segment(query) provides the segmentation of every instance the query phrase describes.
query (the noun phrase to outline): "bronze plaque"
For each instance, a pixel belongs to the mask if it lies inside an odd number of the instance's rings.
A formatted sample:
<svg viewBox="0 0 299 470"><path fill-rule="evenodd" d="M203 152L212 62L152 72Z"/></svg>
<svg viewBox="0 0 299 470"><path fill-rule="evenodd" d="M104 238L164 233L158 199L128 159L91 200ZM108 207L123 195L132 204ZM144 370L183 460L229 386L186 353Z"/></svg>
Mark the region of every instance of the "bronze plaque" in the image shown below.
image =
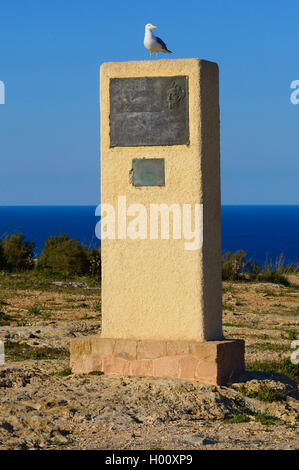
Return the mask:
<svg viewBox="0 0 299 470"><path fill-rule="evenodd" d="M126 78L110 78L110 146L156 146L189 144L189 120L188 97L188 76L172 76L168 77L148 77Z"/></svg>
<svg viewBox="0 0 299 470"><path fill-rule="evenodd" d="M165 160L158 158L144 158L140 159L132 159L133 186L139 187L144 186L165 186Z"/></svg>

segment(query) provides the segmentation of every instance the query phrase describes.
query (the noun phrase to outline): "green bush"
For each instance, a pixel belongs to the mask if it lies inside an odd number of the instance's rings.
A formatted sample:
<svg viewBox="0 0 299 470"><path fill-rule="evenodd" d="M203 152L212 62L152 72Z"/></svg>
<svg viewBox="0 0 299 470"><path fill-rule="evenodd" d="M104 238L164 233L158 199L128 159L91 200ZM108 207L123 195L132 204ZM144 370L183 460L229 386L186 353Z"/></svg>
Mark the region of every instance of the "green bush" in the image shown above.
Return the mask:
<svg viewBox="0 0 299 470"><path fill-rule="evenodd" d="M290 283L285 275L280 272L274 271L266 271L261 273L260 273L258 277L259 281L263 282L267 282L279 284L286 286L290 286Z"/></svg>
<svg viewBox="0 0 299 470"><path fill-rule="evenodd" d="M261 271L261 267L257 264L256 263L254 259L251 259L248 264L248 277L250 281L254 281L258 279Z"/></svg>
<svg viewBox="0 0 299 470"><path fill-rule="evenodd" d="M99 249L92 249L88 251L89 270L89 274L94 277L101 278L101 250Z"/></svg>
<svg viewBox="0 0 299 470"><path fill-rule="evenodd" d="M41 253L37 265L37 269L51 269L54 271L63 273L69 275L81 275L89 273L89 263L87 247L79 244L77 240L70 238L65 234L58 236L51 236L45 243L44 248Z"/></svg>
<svg viewBox="0 0 299 470"><path fill-rule="evenodd" d="M245 260L247 253L243 250L239 250L234 253L226 252L222 258L222 279L232 281L245 280L254 281L269 282L289 286L290 284L285 274L287 272L284 266L284 255L282 254L273 262L266 262L262 270L259 265L257 265L254 259Z"/></svg>
<svg viewBox="0 0 299 470"><path fill-rule="evenodd" d="M4 242L0 241L0 270L4 270L6 267L5 257L4 254L3 243Z"/></svg>
<svg viewBox="0 0 299 470"><path fill-rule="evenodd" d="M286 272L284 266L285 262L285 258L282 252L273 263L271 259L270 261L266 261L263 271L259 274L259 280L263 282L269 282L279 284L281 284L285 286L289 286L290 284L287 278L284 273Z"/></svg>
<svg viewBox="0 0 299 470"><path fill-rule="evenodd" d="M284 397L282 393L278 390L272 388L264 384L260 386L259 390L248 390L244 384L242 384L238 389L238 391L247 397L257 399L260 401L269 402L271 402L283 400Z"/></svg>
<svg viewBox="0 0 299 470"><path fill-rule="evenodd" d="M255 415L255 420L263 425L268 426L274 425L281 420L278 419L280 418L277 418L265 412L260 412Z"/></svg>
<svg viewBox="0 0 299 470"><path fill-rule="evenodd" d="M298 381L299 379L299 364L293 364L289 358L284 358L280 360L264 361L255 360L253 363L246 364L246 370L251 371L255 371L272 372L282 374L287 376Z"/></svg>
<svg viewBox="0 0 299 470"><path fill-rule="evenodd" d="M245 259L247 253L243 250L239 250L234 253L228 252L223 255L222 262L222 280L230 280L232 281L241 279L244 272L248 263Z"/></svg>
<svg viewBox="0 0 299 470"><path fill-rule="evenodd" d="M3 252L4 258L4 267L10 271L15 271L32 269L34 264L33 259L33 255L34 243L24 241L24 236L21 234L12 234L11 236L7 236L2 243Z"/></svg>

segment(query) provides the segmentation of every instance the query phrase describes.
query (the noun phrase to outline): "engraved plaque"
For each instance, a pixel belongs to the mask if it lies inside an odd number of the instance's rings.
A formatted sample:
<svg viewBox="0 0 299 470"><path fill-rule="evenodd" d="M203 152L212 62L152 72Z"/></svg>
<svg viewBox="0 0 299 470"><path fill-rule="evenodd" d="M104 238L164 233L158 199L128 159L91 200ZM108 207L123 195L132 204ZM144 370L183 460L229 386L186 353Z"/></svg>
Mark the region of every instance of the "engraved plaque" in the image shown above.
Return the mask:
<svg viewBox="0 0 299 470"><path fill-rule="evenodd" d="M132 162L133 182L133 186L139 187L142 186L165 186L165 163L163 159L142 158L144 159L133 159Z"/></svg>
<svg viewBox="0 0 299 470"><path fill-rule="evenodd" d="M171 76L168 77L111 78L110 83L110 146L128 146L185 145L189 144L189 121L188 98L188 76Z"/></svg>

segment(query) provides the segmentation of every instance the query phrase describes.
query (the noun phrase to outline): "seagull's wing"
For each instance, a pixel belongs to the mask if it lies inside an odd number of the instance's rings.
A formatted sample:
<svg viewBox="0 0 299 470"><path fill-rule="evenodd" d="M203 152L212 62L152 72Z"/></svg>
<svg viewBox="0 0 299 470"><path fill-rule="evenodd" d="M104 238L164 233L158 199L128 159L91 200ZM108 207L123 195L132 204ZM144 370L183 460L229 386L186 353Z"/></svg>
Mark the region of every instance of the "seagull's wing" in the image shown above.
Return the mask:
<svg viewBox="0 0 299 470"><path fill-rule="evenodd" d="M167 47L163 40L161 38L157 37L155 37L155 39L161 46L164 50L168 51Z"/></svg>

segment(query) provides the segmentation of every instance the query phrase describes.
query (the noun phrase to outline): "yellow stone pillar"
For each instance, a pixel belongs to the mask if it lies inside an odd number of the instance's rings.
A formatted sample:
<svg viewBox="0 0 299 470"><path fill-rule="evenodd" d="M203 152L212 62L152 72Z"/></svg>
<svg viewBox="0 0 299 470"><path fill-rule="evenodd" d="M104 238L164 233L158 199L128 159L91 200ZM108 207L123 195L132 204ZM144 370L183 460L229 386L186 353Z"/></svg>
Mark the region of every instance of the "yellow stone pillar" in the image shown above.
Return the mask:
<svg viewBox="0 0 299 470"><path fill-rule="evenodd" d="M102 64L100 80L101 127L101 204L112 209L103 213L102 238L102 336L74 339L71 344L71 366L76 373L102 369L103 373L163 377L176 377L210 383L225 383L231 376L240 374L244 368L244 341L225 341L222 334L221 230L220 185L219 78L217 64L200 59L164 60Z"/></svg>

